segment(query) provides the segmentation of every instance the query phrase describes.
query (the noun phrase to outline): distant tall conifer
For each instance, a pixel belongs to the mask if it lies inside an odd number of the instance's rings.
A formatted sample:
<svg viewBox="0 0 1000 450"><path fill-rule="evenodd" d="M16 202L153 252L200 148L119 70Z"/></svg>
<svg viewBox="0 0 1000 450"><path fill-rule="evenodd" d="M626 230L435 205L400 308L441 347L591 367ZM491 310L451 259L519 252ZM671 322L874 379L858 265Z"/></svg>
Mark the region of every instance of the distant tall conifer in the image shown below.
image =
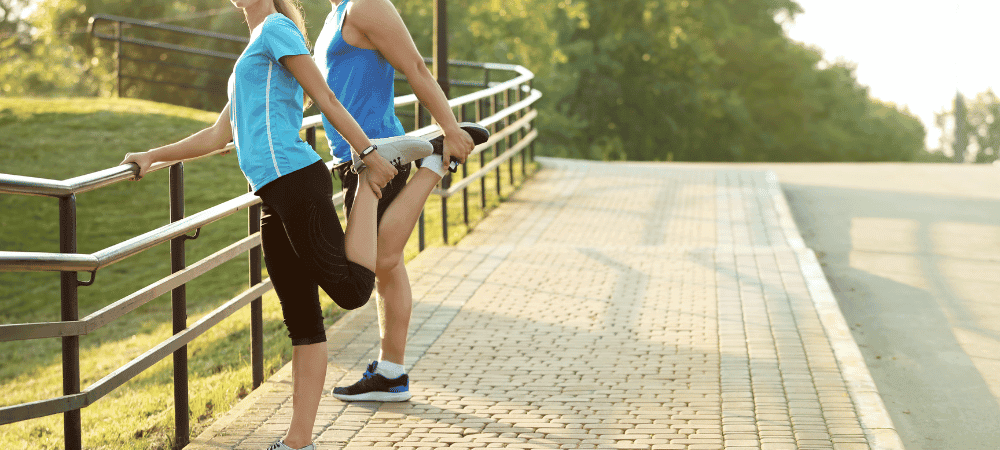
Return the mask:
<svg viewBox="0 0 1000 450"><path fill-rule="evenodd" d="M967 149L969 142L969 136L968 113L965 103L964 98L960 92L957 92L955 100L954 110L955 124L953 147L954 153L954 159L956 163L964 163Z"/></svg>

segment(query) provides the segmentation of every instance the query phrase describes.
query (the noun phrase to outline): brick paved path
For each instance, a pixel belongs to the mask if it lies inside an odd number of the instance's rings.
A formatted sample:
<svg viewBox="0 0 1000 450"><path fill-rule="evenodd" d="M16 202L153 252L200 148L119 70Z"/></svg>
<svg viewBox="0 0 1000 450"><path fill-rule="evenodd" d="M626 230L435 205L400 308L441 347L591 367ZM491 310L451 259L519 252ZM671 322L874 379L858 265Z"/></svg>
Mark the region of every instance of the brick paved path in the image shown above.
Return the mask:
<svg viewBox="0 0 1000 450"><path fill-rule="evenodd" d="M543 170L457 246L428 249L409 264L415 300L408 353L413 399L403 404L345 403L325 396L315 430L319 449L384 447L423 448L814 449L897 449L902 448L812 252L804 248L773 175L761 172L677 168L669 165L616 164L543 159ZM262 449L282 435L290 418L290 366L286 366L188 447L194 449ZM347 315L331 328L329 388L354 382L377 352L378 325L373 304Z"/></svg>

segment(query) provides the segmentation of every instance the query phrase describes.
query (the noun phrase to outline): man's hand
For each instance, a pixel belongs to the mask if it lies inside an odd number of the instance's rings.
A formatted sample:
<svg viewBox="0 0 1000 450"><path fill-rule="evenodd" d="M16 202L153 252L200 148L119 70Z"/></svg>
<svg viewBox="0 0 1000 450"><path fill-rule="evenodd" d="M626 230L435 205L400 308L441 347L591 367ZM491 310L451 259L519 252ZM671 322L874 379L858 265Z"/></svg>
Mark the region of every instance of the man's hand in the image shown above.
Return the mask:
<svg viewBox="0 0 1000 450"><path fill-rule="evenodd" d="M132 179L138 181L143 177L150 166L153 163L151 155L147 152L142 152L138 153L127 153L125 158L119 165L131 164L129 163L136 164L139 168L139 173Z"/></svg>
<svg viewBox="0 0 1000 450"><path fill-rule="evenodd" d="M473 150L475 146L474 141L468 133L460 128L459 128L445 135L442 156L444 167L448 167L452 158L456 159L463 164L469 155Z"/></svg>

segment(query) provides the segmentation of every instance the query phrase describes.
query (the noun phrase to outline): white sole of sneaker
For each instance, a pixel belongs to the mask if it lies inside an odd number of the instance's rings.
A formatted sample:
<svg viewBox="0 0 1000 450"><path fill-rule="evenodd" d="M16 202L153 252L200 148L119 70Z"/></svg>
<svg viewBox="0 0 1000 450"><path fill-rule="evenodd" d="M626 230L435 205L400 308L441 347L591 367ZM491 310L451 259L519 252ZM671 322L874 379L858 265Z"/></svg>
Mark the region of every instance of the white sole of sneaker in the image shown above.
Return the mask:
<svg viewBox="0 0 1000 450"><path fill-rule="evenodd" d="M389 402L397 402L408 401L412 396L408 390L407 392L396 393L386 392L372 392L354 395L334 394L330 395L343 401L366 401Z"/></svg>

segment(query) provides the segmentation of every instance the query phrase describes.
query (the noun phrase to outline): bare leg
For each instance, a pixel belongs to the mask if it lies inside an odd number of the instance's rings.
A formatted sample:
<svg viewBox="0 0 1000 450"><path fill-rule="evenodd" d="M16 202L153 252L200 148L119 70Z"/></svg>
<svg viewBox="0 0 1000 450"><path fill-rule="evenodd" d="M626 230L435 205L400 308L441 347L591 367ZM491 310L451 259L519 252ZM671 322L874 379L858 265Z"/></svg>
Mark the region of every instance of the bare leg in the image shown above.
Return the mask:
<svg viewBox="0 0 1000 450"><path fill-rule="evenodd" d="M293 347L293 412L289 429L284 439L285 444L293 448L301 448L312 442L312 432L325 380L327 365L327 343L323 342L315 344L297 346ZM347 259L374 271L376 260L376 216L377 198L367 184L367 178L364 173L359 178L359 185L353 206L352 219L348 224L345 233L345 250Z"/></svg>
<svg viewBox="0 0 1000 450"><path fill-rule="evenodd" d="M378 199L369 187L367 181L367 173L363 172L359 175L357 188L351 214L351 220L347 221L345 236L345 250L347 259L374 271L376 266L377 224L376 212L377 212Z"/></svg>
<svg viewBox="0 0 1000 450"><path fill-rule="evenodd" d="M327 364L327 342L293 347L292 369L293 373L293 408L292 419L287 433L283 440L289 447L298 449L312 443L312 433L325 379Z"/></svg>
<svg viewBox="0 0 1000 450"><path fill-rule="evenodd" d="M405 352L412 306L412 294L406 269L401 253L396 264L385 264L391 267L384 267L381 260L376 271L378 295L376 299L379 311L381 341L379 360L387 361L402 365L405 363Z"/></svg>
<svg viewBox="0 0 1000 450"><path fill-rule="evenodd" d="M412 303L412 294L407 273L403 261L403 251L428 197L433 189L441 179L439 175L428 169L420 168L386 210L378 230L378 260L376 268L377 286L378 295L377 299L380 318L381 344L380 359L403 365Z"/></svg>

